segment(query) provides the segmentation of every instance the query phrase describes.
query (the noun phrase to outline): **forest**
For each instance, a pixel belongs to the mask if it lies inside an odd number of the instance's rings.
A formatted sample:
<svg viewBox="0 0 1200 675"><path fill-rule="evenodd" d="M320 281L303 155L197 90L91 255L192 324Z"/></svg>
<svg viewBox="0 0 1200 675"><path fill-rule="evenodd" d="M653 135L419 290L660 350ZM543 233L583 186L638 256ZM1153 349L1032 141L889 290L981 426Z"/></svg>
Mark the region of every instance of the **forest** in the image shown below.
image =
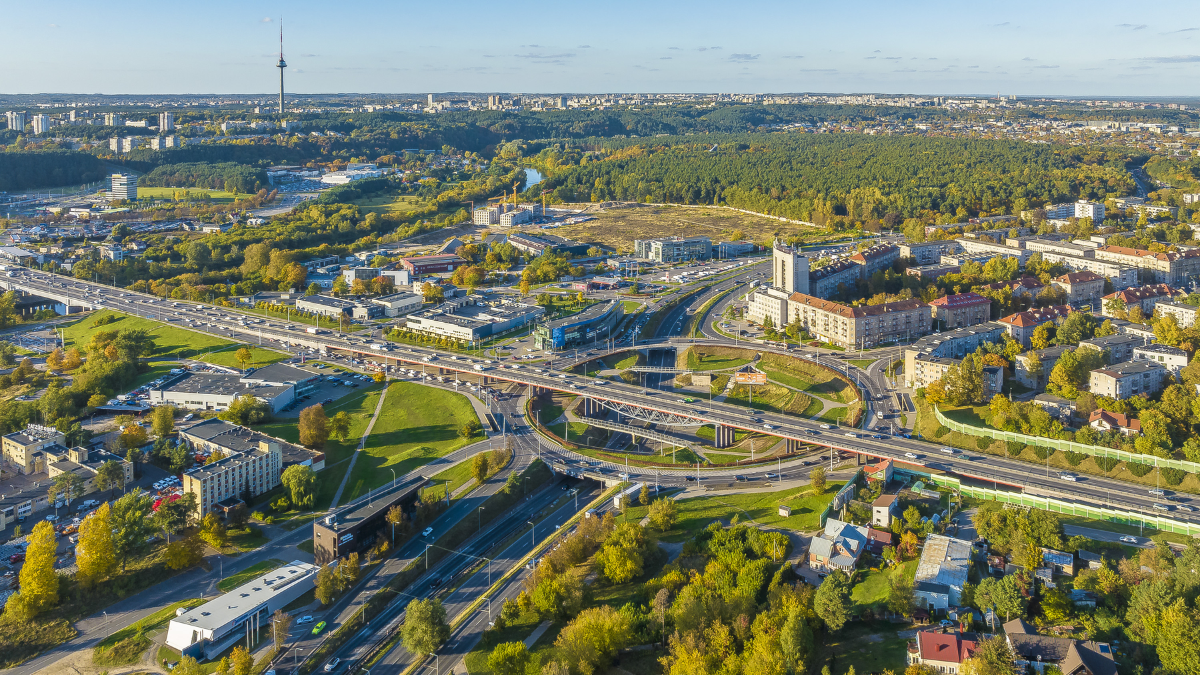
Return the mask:
<svg viewBox="0 0 1200 675"><path fill-rule="evenodd" d="M144 186L205 188L243 194L256 192L269 182L263 170L232 162L213 163L201 162L161 165L139 178L139 185Z"/></svg>
<svg viewBox="0 0 1200 675"><path fill-rule="evenodd" d="M556 199L567 201L601 201L612 200L725 205L822 224L837 215L854 220L876 220L891 212L904 217L969 216L1009 213L1050 202L1131 194L1136 189L1127 168L1140 159L1127 150L1038 145L1015 141L845 134L744 134L704 138L613 139L592 143L590 153L554 145L529 160L550 174L536 190L551 189Z"/></svg>
<svg viewBox="0 0 1200 675"><path fill-rule="evenodd" d="M87 153L62 150L50 150L31 152L0 152L0 191L16 191L45 186L56 186L94 182L105 177L105 166L102 160Z"/></svg>

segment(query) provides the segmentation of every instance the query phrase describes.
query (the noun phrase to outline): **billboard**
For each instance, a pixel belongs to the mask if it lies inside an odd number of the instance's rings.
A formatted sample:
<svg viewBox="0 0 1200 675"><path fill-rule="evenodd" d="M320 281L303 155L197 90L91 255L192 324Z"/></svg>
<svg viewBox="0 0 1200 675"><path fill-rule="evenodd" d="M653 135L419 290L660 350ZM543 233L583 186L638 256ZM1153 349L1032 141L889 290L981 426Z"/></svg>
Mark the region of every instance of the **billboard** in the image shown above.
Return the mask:
<svg viewBox="0 0 1200 675"><path fill-rule="evenodd" d="M767 377L764 373L750 372L740 372L735 373L734 380L735 384L758 385L765 385L767 381Z"/></svg>

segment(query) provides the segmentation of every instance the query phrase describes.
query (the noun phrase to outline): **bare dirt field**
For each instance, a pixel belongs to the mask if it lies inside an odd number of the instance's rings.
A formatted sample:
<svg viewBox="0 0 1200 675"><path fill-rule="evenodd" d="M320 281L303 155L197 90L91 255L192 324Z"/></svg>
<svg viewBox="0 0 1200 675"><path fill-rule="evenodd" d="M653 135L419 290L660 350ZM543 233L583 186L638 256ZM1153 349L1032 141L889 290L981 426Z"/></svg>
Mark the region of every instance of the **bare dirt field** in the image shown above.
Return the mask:
<svg viewBox="0 0 1200 675"><path fill-rule="evenodd" d="M721 208L705 208L632 205L588 212L596 219L573 225L567 225L551 230L553 234L585 242L602 244L616 248L619 252L632 252L634 240L671 236L709 236L713 241L728 240L735 230L742 230L746 239L759 243L768 243L776 237L802 232L816 236L819 231L812 228Z"/></svg>

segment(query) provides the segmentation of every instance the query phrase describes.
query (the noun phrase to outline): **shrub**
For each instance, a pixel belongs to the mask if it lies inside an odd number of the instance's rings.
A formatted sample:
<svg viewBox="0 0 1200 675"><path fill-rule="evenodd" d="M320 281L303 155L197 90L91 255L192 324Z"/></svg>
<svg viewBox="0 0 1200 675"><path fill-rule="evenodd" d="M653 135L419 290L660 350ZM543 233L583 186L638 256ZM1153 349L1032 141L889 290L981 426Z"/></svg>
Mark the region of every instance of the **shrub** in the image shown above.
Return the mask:
<svg viewBox="0 0 1200 675"><path fill-rule="evenodd" d="M1116 467L1120 460L1110 457L1093 456L1092 458L1095 464L1103 471L1107 473L1111 471Z"/></svg>
<svg viewBox="0 0 1200 675"><path fill-rule="evenodd" d="M254 511L251 515L252 519L262 522L264 521L264 513L261 511Z"/></svg>
<svg viewBox="0 0 1200 675"><path fill-rule="evenodd" d="M1048 448L1041 446L1029 446L1039 461L1045 461L1055 451L1051 448Z"/></svg>
<svg viewBox="0 0 1200 675"><path fill-rule="evenodd" d="M1088 455L1071 451L1064 452L1064 455L1069 465L1073 467L1078 466L1082 461L1088 457Z"/></svg>
<svg viewBox="0 0 1200 675"><path fill-rule="evenodd" d="M1160 474L1165 482L1171 486L1176 486L1180 484L1187 474L1186 472L1180 469L1170 468L1160 468Z"/></svg>
<svg viewBox="0 0 1200 675"><path fill-rule="evenodd" d="M933 435L934 437L939 439L946 435L950 430L943 425L939 424Z"/></svg>
<svg viewBox="0 0 1200 675"><path fill-rule="evenodd" d="M979 450L986 450L991 444L993 440L992 438L984 436L979 436L976 441L976 445Z"/></svg>
<svg viewBox="0 0 1200 675"><path fill-rule="evenodd" d="M1136 477L1141 477L1145 476L1153 470L1153 465L1134 462L1126 462L1126 469Z"/></svg>
<svg viewBox="0 0 1200 675"><path fill-rule="evenodd" d="M1014 441L1006 441L1006 451L1009 456L1015 457L1019 455L1025 447L1022 443Z"/></svg>

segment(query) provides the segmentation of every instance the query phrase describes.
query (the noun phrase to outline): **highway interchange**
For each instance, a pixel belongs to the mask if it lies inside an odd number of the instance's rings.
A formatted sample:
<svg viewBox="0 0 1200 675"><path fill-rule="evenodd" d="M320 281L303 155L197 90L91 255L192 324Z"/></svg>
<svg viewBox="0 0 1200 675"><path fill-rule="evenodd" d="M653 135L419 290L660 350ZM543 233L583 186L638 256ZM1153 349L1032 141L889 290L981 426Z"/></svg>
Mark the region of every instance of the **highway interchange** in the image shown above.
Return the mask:
<svg viewBox="0 0 1200 675"><path fill-rule="evenodd" d="M92 309L113 309L225 337L296 352L311 350L336 361L372 360L400 368L439 369L461 380L478 381L491 389L490 405L512 431L516 448L513 472L537 454L561 471L612 475L623 474L668 486L696 485L690 480L729 482L735 474L763 483L781 467L785 476L800 478L813 458L797 456L759 468L692 469L670 468L648 469L595 460L548 443L524 422L524 396L532 387L589 397L624 411L652 411L659 422L673 420L687 425L718 424L821 446L820 456L851 452L871 458L889 458L900 464L943 471L986 484L1010 486L1031 493L1096 506L1115 506L1151 514L1155 499L1141 486L1101 477L1081 476L1076 483L1060 479L1056 470L1009 458L947 449L919 440L859 429L831 428L816 421L749 409L729 403L685 400L672 390L657 389L658 378L648 377L645 388L518 362L470 358L426 348L398 345L350 333L308 333L304 324L240 313L233 309L200 303L175 301L18 267L0 279L0 285ZM428 583L433 574L446 579L468 567L498 541L502 540L559 497L552 485L490 525L456 555L447 556L406 591L419 598L434 592ZM660 329L674 333L687 324L684 317L721 291L737 288L700 317L703 338L662 337L640 342L635 347L663 353L691 344L733 344L732 340L713 334L708 324L746 289L748 275L739 274L679 304L663 321ZM397 602L337 652L348 663L362 657L386 630L402 620L403 602ZM821 362L846 372L862 387L867 406L881 405L880 412L891 411L891 398L877 370L872 377L839 361L816 357ZM477 615L461 626L448 644L440 667L449 667L468 652L488 623ZM443 600L452 618L487 586L478 573ZM532 538L520 537L495 557L495 570L506 569L528 551ZM380 672L399 672L409 664L407 651L395 648L379 664ZM561 361L563 369L634 345L619 345L612 351L597 351ZM424 550L425 543L418 539L407 545L393 560L410 561ZM559 523L574 513L573 504L561 504L543 522ZM496 604L519 591L519 573L491 601ZM439 520L449 525L464 516L457 505ZM581 486L580 502L596 495L589 483L571 482ZM1192 512L1175 510L1173 519L1200 522ZM293 646L303 649L314 646L306 637ZM869 407L863 419L873 422L875 409ZM754 350L796 354L755 345Z"/></svg>

